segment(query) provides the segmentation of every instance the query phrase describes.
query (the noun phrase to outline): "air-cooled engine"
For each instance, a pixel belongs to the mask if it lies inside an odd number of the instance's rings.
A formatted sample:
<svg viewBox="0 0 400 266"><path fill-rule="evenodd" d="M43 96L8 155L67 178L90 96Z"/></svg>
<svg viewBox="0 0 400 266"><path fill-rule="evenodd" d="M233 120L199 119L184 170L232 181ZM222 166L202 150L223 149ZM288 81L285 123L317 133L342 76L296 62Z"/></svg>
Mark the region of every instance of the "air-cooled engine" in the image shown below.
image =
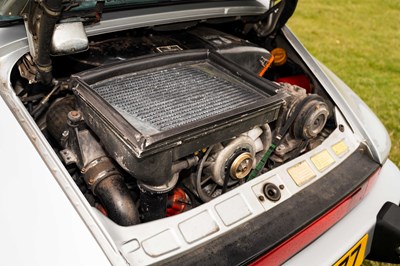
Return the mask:
<svg viewBox="0 0 400 266"><path fill-rule="evenodd" d="M295 83L278 82L274 75L283 73L283 69L273 65L274 55L265 49L236 37L208 28L196 28L188 33L157 34L146 37L124 37L92 42L89 51L68 58L79 71L71 76L51 93L58 90L47 111L36 110L33 116L45 124L44 130L58 151L64 163L88 200L112 220L121 225L131 225L174 215L195 207L237 187L265 171L295 157L320 143L324 137L327 121L332 112L326 100L315 94L309 95L311 84L306 90ZM299 80L308 82L305 74L301 73ZM297 76L299 68L292 68Z"/></svg>

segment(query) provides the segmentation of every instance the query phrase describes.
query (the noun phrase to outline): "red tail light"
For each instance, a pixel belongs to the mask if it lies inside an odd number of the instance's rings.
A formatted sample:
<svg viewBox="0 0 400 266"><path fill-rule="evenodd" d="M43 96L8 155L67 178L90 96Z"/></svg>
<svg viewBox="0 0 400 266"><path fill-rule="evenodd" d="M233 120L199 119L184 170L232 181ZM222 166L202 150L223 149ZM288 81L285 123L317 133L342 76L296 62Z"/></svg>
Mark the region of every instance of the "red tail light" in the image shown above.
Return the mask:
<svg viewBox="0 0 400 266"><path fill-rule="evenodd" d="M344 199L318 219L289 239L251 264L253 266L266 265L270 266L282 264L291 257L309 244L314 240L325 232L354 208L369 192L373 186L380 171L380 167L369 177L367 181L360 186L357 190Z"/></svg>

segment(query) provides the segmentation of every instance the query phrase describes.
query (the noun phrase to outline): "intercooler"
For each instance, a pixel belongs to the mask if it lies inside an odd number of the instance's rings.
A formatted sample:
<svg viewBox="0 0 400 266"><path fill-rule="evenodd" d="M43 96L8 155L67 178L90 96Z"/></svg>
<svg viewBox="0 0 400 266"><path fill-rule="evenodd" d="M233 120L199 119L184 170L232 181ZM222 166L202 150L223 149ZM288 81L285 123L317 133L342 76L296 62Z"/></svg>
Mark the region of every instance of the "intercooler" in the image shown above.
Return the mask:
<svg viewBox="0 0 400 266"><path fill-rule="evenodd" d="M238 84L223 79L217 76L213 76L206 72L210 65L204 64L178 66L139 74L135 73L102 81L91 86L96 93L120 112L127 120L136 119L135 126L139 123L144 125L143 131L150 131L150 127L155 132L163 132L175 128L181 127L194 122L198 122L209 117L213 117L232 110L240 106L247 106L255 103L265 96Z"/></svg>
<svg viewBox="0 0 400 266"><path fill-rule="evenodd" d="M98 135L106 149L123 168L147 186L168 187L173 174L171 170L173 162L215 143L235 137L257 125L261 125L276 120L282 103L282 97L276 94L274 85L258 78L242 69L220 55L203 51L196 51L165 55L154 55L81 73L73 77L73 89L87 124Z"/></svg>

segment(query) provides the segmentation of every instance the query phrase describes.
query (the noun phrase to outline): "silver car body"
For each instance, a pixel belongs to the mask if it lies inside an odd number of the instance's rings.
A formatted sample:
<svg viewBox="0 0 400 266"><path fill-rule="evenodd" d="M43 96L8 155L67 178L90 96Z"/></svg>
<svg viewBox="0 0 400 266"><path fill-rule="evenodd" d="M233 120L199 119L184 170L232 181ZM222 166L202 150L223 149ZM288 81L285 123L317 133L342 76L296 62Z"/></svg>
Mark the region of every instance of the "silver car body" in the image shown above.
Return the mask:
<svg viewBox="0 0 400 266"><path fill-rule="evenodd" d="M136 265L157 263L198 246L229 232L233 228L273 208L274 204L268 202L262 203L257 199L262 184L267 180L284 184L286 188L282 195L282 202L314 182L345 160L362 143L367 143L375 160L382 163L382 170L375 185L368 196L352 211L315 241L289 260L284 265L328 265L334 263L366 233L372 237L377 213L385 201L400 203L400 172L390 160L386 160L390 147L390 140L382 125L360 99L356 96L336 77L317 62L304 48L288 28L284 29L285 35L312 70L337 105L337 121L345 127L344 133L336 129L321 146L235 189L195 209L181 215L131 227L121 227L113 224L88 204L33 120L15 94L10 83L11 68L29 49L23 24L0 29L0 122L3 126L0 135L0 159L2 167L2 185L0 189L0 212L4 214L0 224L0 242L3 263L9 265ZM115 13L107 13L99 24L85 28L88 36L158 24L205 18L249 14L260 14L264 11L259 5L214 7L210 4L186 6L181 10L174 8L161 8L148 13L134 10ZM310 163L316 177L302 188L295 185L286 170L303 161ZM320 171L313 166L310 157L327 150L335 160L326 170ZM336 156L330 148L344 139L349 150L345 155ZM28 162L22 166L21 161Z"/></svg>

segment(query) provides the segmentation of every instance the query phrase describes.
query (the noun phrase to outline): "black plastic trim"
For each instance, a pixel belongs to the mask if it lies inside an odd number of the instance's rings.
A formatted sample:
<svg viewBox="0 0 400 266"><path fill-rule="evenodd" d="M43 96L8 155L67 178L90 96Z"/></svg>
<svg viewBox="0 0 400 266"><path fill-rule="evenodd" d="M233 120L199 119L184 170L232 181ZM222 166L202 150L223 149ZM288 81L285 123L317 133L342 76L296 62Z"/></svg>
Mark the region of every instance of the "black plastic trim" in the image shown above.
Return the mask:
<svg viewBox="0 0 400 266"><path fill-rule="evenodd" d="M376 223L373 239L370 253L367 258L371 260L379 261L389 263L393 263L400 264L400 207L392 202L386 202L383 206L379 212L377 216L377 225Z"/></svg>
<svg viewBox="0 0 400 266"><path fill-rule="evenodd" d="M167 265L243 265L253 261L272 250L285 241L299 232L328 211L349 195L357 190L381 165L373 161L364 147L360 146L354 153L337 167L319 180L307 187L276 207L249 221L235 228L228 233L201 246L184 254L180 255L163 264Z"/></svg>

